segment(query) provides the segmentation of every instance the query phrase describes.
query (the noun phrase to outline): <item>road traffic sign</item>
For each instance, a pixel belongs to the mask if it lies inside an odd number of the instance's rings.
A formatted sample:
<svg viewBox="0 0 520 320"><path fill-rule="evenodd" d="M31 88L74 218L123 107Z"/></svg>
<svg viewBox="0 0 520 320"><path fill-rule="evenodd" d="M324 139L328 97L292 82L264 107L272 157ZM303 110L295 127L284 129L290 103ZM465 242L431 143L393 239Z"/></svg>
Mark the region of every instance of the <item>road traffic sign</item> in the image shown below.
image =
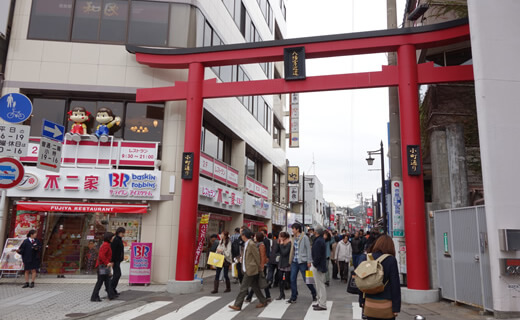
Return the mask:
<svg viewBox="0 0 520 320"><path fill-rule="evenodd" d="M56 172L60 172L61 163L62 143L57 141L42 137L40 141L40 146L38 154L38 158L37 167L41 169Z"/></svg>
<svg viewBox="0 0 520 320"><path fill-rule="evenodd" d="M30 126L9 124L0 125L0 154L3 156L11 156L22 157L27 155L29 144Z"/></svg>
<svg viewBox="0 0 520 320"><path fill-rule="evenodd" d="M11 188L18 185L23 178L25 173L24 168L21 162L16 159L10 158L0 158L0 188L5 189Z"/></svg>
<svg viewBox="0 0 520 320"><path fill-rule="evenodd" d="M32 104L29 98L23 94L17 93L10 93L5 95L0 98L0 118L10 123L20 123L28 119L32 112L33 108Z"/></svg>
<svg viewBox="0 0 520 320"><path fill-rule="evenodd" d="M64 139L65 127L61 125L57 124L45 119L43 119L42 132L42 136L59 142L63 142Z"/></svg>

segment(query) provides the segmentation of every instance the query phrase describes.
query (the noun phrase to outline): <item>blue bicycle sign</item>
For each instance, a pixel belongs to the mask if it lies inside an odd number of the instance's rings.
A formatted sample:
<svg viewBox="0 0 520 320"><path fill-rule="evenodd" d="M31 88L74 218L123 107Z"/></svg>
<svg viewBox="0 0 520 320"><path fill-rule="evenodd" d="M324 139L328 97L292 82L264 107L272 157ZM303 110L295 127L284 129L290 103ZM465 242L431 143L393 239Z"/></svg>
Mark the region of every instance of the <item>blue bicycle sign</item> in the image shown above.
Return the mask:
<svg viewBox="0 0 520 320"><path fill-rule="evenodd" d="M33 108L32 104L28 97L22 94L18 93L10 93L5 95L0 98L0 118L10 123L19 123L23 122L29 118L32 112Z"/></svg>

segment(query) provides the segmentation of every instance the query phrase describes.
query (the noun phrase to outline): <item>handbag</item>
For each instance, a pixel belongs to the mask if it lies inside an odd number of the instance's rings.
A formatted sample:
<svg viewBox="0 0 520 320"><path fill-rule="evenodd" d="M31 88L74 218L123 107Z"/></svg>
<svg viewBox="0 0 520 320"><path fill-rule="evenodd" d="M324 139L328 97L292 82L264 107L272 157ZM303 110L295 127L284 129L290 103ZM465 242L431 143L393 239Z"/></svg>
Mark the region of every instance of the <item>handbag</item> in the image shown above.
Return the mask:
<svg viewBox="0 0 520 320"><path fill-rule="evenodd" d="M216 252L210 252L207 264L212 265L219 268L222 268L225 259L224 255L215 253Z"/></svg>
<svg viewBox="0 0 520 320"><path fill-rule="evenodd" d="M261 270L259 273L258 284L260 289L264 289L268 287L268 284L265 275Z"/></svg>
<svg viewBox="0 0 520 320"><path fill-rule="evenodd" d="M305 273L306 278L305 279L306 284L315 284L315 281L313 276L313 272L311 270L307 270Z"/></svg>
<svg viewBox="0 0 520 320"><path fill-rule="evenodd" d="M353 294L361 294L361 292L357 286L356 283L354 274L351 274L347 286L347 292Z"/></svg>
<svg viewBox="0 0 520 320"><path fill-rule="evenodd" d="M237 278L238 278L238 276L237 263L232 263L231 269L232 277Z"/></svg>
<svg viewBox="0 0 520 320"><path fill-rule="evenodd" d="M392 319L395 317L392 308L392 301L387 299L375 299L366 297L364 307L364 315L368 317L374 318L385 319Z"/></svg>
<svg viewBox="0 0 520 320"><path fill-rule="evenodd" d="M99 264L97 271L98 275L109 275L111 271L110 269L111 268L106 265L101 264L100 266Z"/></svg>

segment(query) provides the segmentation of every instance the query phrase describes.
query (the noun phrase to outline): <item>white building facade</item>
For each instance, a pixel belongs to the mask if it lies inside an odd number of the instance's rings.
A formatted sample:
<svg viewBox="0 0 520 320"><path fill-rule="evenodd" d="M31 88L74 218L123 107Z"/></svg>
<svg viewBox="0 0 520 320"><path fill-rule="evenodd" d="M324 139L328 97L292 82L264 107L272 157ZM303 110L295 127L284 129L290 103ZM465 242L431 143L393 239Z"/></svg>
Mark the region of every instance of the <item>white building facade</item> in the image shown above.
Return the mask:
<svg viewBox="0 0 520 320"><path fill-rule="evenodd" d="M23 123L30 126L31 141L28 155L21 158L26 168L27 177L34 185L9 190L5 209L8 215L4 233L8 237L22 236L26 228L36 228L48 249L43 255L42 271L53 274L72 274L87 273L89 269L86 253L105 231L112 231L121 226L126 228L125 244L129 247L133 241L153 243L152 281L163 283L174 278L178 244L181 185L181 159L184 148L185 101L153 104L135 103L135 89L170 86L176 81L187 81L187 70L160 70L137 64L134 56L125 50L125 44L153 47L176 48L196 47L284 39L286 32L284 0L149 1L109 0L19 0L15 2L2 94L21 93L29 97L34 105L31 118ZM245 224L254 230L264 227L270 230L286 226L286 183L285 130L283 126L284 95L214 99L205 101L202 140L201 174L199 188L199 215L210 213L209 234L230 231ZM53 173L36 167L43 119L71 128L68 114L76 107L82 107L94 116L102 107L108 108L120 119L111 130L112 139L105 143L83 138L79 143L67 138L63 147L61 171ZM264 63L205 69L205 78L226 82L283 77L283 64ZM97 129L93 117L86 124L90 135Z"/></svg>

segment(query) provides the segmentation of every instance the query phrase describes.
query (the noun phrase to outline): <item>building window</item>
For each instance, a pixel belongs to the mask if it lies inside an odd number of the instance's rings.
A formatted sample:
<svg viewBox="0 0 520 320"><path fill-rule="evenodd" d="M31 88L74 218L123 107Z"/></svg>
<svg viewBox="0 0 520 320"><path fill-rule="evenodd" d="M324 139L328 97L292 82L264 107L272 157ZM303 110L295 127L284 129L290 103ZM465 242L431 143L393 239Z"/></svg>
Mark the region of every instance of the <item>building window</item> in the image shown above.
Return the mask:
<svg viewBox="0 0 520 320"><path fill-rule="evenodd" d="M128 43L137 45L160 46L166 46L168 37L169 9L168 3L137 1L133 1L130 13L128 36Z"/></svg>
<svg viewBox="0 0 520 320"><path fill-rule="evenodd" d="M262 181L262 161L256 158L252 155L246 155L246 176L248 176L260 182Z"/></svg>
<svg viewBox="0 0 520 320"><path fill-rule="evenodd" d="M223 162L230 164L231 152L231 144L230 139L226 138L223 134L212 128L209 124L205 123L202 130L201 146L201 150L212 157Z"/></svg>
<svg viewBox="0 0 520 320"><path fill-rule="evenodd" d="M29 30L29 38L55 40L69 40L72 15L74 4L74 0L35 0L32 2L32 6Z"/></svg>
<svg viewBox="0 0 520 320"><path fill-rule="evenodd" d="M115 117L121 117L121 122L115 124L110 130L110 134L117 138L134 141L162 141L164 110L163 104L144 104L126 101L102 101L83 99L73 99L33 98L33 112L31 116L24 124L31 126L30 136L41 136L42 128L42 120L46 119L65 126L69 132L73 122L68 120L68 116L67 112L71 110L75 107L84 107L86 111L90 112L90 120L86 122L88 135L94 133L98 124L95 120L96 111L103 107L111 110Z"/></svg>
<svg viewBox="0 0 520 320"><path fill-rule="evenodd" d="M279 172L275 171L273 171L273 191L272 196L273 202L277 202L280 203L281 181L281 175Z"/></svg>
<svg viewBox="0 0 520 320"><path fill-rule="evenodd" d="M281 130L277 124L275 123L273 127L273 139L278 146L281 146Z"/></svg>

